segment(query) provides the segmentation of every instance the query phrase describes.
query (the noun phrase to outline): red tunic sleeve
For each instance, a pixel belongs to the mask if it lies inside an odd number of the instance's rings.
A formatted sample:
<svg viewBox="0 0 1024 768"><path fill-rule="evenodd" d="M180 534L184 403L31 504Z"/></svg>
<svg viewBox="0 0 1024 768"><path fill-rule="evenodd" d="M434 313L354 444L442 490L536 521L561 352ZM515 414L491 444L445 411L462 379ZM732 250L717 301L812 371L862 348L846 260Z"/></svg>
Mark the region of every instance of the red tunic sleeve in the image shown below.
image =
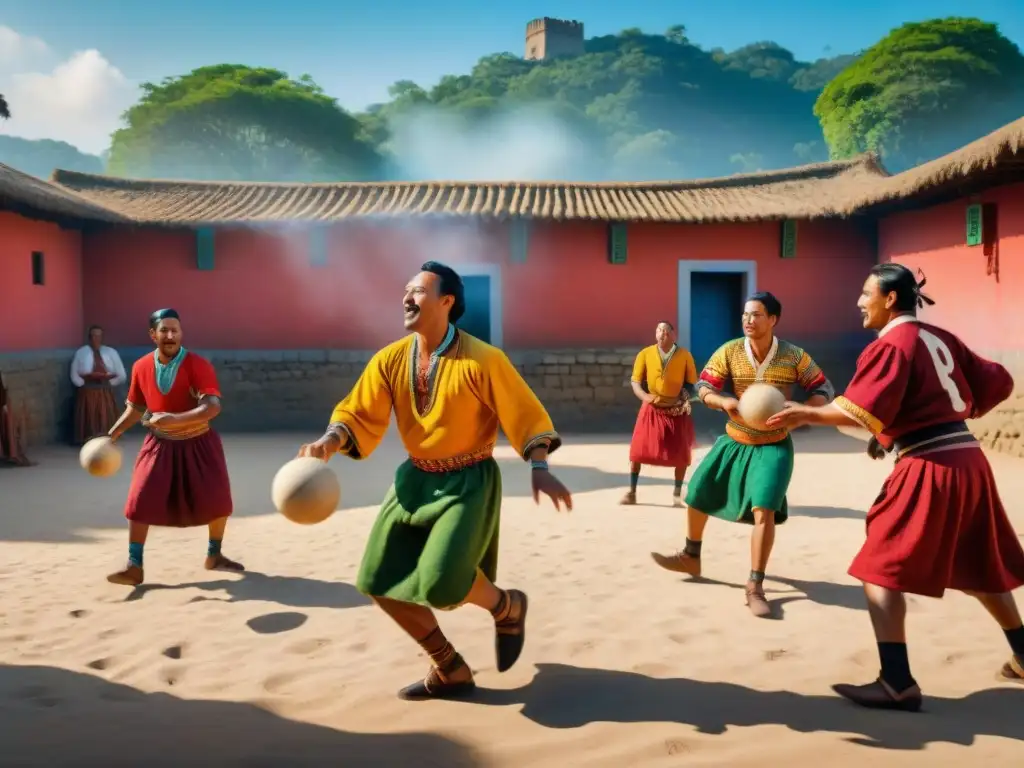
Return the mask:
<svg viewBox="0 0 1024 768"><path fill-rule="evenodd" d="M202 357L190 354L189 359L190 366L189 375L189 385L198 400L206 396L220 397L221 393L215 369L209 361Z"/></svg>
<svg viewBox="0 0 1024 768"><path fill-rule="evenodd" d="M877 436L895 420L906 392L911 372L911 365L900 349L882 340L876 340L863 351L858 360L855 373L844 393L835 399L834 403L865 428Z"/></svg>
<svg viewBox="0 0 1024 768"><path fill-rule="evenodd" d="M146 372L145 368L147 364L152 367L152 355L148 355L134 362L132 369L129 388L127 398L127 404L137 410L144 411L148 408L146 393L147 386L146 381Z"/></svg>
<svg viewBox="0 0 1024 768"><path fill-rule="evenodd" d="M982 358L965 346L962 347L961 368L970 390L973 402L972 418L980 418L1011 396L1014 388L1014 380L1008 370L1001 364Z"/></svg>

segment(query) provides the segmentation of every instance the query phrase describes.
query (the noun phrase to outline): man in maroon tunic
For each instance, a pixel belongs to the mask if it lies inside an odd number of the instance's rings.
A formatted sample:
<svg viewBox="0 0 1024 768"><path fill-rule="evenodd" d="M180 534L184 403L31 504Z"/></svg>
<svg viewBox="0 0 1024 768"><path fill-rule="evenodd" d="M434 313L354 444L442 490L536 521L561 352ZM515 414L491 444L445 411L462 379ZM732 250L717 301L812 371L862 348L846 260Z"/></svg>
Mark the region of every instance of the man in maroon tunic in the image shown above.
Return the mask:
<svg viewBox="0 0 1024 768"><path fill-rule="evenodd" d="M210 362L181 346L182 334L179 314L171 308L157 311L150 317L150 336L156 346L154 353L137 360L132 369L126 410L108 433L114 441L139 421L150 430L137 457L124 514L129 521L129 561L124 569L108 576L111 583L137 586L143 582L143 549L150 526L187 527L206 525L210 533L205 567L209 570L244 571L243 565L230 560L221 553L221 545L233 504L222 442L209 423L221 412L220 392L215 370Z"/></svg>
<svg viewBox="0 0 1024 768"><path fill-rule="evenodd" d="M1024 584L1024 550L1004 510L989 462L964 421L982 416L1011 395L1014 380L1003 366L979 357L952 333L916 319L917 308L934 302L922 294L914 274L903 265L888 263L873 267L858 302L864 326L880 334L860 355L855 374L844 394L830 406L814 408L793 404L767 422L770 427L809 424L864 427L874 435L868 449L874 459L894 450L897 462L866 517L866 541L848 571L863 582L882 664L879 678L869 685L836 685L835 691L861 706L916 711L921 707L922 693L910 672L905 633L906 593L939 598L950 588L976 596L1003 630L1014 654L999 673L1006 682L1024 682L1024 625L1011 592Z"/></svg>

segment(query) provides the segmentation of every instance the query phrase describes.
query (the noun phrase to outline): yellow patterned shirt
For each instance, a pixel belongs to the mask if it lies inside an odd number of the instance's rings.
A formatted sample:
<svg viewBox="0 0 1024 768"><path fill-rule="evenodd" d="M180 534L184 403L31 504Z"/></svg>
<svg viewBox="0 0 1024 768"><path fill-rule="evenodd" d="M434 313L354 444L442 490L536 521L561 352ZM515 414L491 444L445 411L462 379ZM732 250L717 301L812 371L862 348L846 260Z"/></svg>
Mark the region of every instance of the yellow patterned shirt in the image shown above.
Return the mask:
<svg viewBox="0 0 1024 768"><path fill-rule="evenodd" d="M488 454L495 444L499 426L517 452L525 459L536 446L546 445L551 453L562 443L546 410L503 351L459 330L446 350L440 350L426 377L424 397L417 397L416 334L412 334L386 347L374 355L349 394L334 409L330 424L345 431L350 439L347 455L357 459L368 457L381 443L394 412L399 434L408 453L415 460L441 463L477 454Z"/></svg>
<svg viewBox="0 0 1024 768"><path fill-rule="evenodd" d="M747 338L739 338L722 345L711 357L701 374L697 387L702 402L709 393L721 394L730 388L738 399L750 385L756 383L767 383L780 389L789 401L795 387L800 387L810 395L822 395L831 401L834 397L834 389L820 368L804 350L788 342L774 338L771 348L762 363L757 362ZM759 430L737 418L730 418L726 428L727 434L738 442L757 445L778 442L787 436L788 428L765 431Z"/></svg>

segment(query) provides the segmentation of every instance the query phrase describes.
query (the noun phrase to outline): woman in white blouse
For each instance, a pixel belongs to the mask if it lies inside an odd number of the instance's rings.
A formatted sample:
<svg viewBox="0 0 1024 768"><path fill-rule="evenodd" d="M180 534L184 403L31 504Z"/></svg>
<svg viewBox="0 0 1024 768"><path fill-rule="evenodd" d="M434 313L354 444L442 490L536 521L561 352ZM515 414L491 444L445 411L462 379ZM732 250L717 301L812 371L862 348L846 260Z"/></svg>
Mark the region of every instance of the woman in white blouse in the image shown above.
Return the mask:
<svg viewBox="0 0 1024 768"><path fill-rule="evenodd" d="M80 446L93 437L106 435L119 416L122 409L117 406L113 388L124 383L127 378L121 358L113 348L103 345L103 331L101 327L93 325L88 332L89 343L76 350L70 369L70 379L77 389L74 425L74 443Z"/></svg>

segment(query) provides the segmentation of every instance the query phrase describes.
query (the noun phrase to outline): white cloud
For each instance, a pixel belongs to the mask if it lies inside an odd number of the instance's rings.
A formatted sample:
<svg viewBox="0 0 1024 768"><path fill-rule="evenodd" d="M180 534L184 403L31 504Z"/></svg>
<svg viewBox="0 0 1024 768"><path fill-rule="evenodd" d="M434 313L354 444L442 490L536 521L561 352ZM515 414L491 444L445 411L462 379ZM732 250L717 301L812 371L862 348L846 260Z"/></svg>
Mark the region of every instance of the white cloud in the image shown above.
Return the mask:
<svg viewBox="0 0 1024 768"><path fill-rule="evenodd" d="M44 41L38 38L21 35L11 28L0 25L0 73L6 72L10 67L14 66L38 63L50 55L50 50Z"/></svg>
<svg viewBox="0 0 1024 768"><path fill-rule="evenodd" d="M108 148L110 134L119 126L121 113L136 100L136 87L96 49L78 51L62 62L41 39L22 36L7 27L0 27L0 94L4 95L12 114L10 121L0 121L0 132L29 139L47 138L65 141L86 152L99 153Z"/></svg>

